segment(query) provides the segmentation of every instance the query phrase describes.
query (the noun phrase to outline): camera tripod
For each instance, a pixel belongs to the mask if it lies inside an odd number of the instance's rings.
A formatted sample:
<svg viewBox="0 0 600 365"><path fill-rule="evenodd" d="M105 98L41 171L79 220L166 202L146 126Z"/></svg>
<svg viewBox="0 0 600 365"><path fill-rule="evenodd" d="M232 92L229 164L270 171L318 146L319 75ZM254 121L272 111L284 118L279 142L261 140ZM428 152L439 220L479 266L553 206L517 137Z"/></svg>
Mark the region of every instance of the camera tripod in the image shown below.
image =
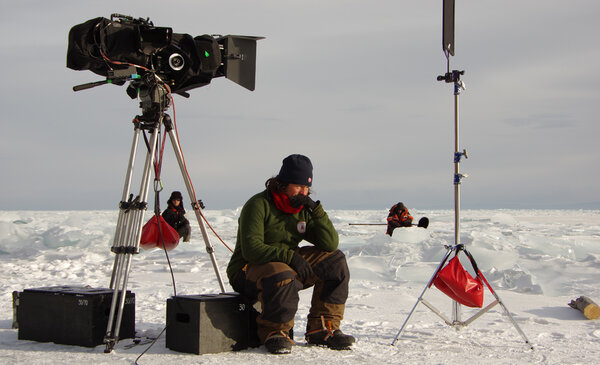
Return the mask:
<svg viewBox="0 0 600 365"><path fill-rule="evenodd" d="M116 254L110 284L110 288L113 292L106 333L104 340L106 346L105 353L111 352L118 340L125 302L129 274L133 255L138 254L143 225L144 214L147 208L147 199L150 186L152 169L159 140L159 133L163 124L169 137L177 159L204 241L220 286L221 292L225 292L225 288L214 254L214 249L210 242L203 220L201 209L205 207L196 199L192 184L186 170L181 149L173 128L172 119L164 112L170 107L169 91L165 85L157 79L153 72L147 72L141 79L132 81L127 91L130 96L137 94L141 100L142 115L136 116L133 121L134 125L134 134L122 196L113 245L110 250ZM140 133L145 130L150 133L150 140L147 144L148 149L142 174L139 193L135 198L131 191L132 180L135 160Z"/></svg>

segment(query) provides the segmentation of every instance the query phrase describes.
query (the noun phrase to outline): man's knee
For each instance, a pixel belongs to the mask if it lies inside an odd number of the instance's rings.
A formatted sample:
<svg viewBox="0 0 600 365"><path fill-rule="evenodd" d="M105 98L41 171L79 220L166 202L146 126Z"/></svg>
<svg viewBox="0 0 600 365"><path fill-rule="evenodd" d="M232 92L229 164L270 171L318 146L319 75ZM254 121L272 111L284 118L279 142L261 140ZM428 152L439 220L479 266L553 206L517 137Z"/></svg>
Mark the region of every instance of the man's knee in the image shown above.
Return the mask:
<svg viewBox="0 0 600 365"><path fill-rule="evenodd" d="M318 277L323 281L323 288L321 292L321 299L325 302L336 304L344 304L348 296L348 287L350 275L345 255L339 250L337 250L314 266L313 270Z"/></svg>
<svg viewBox="0 0 600 365"><path fill-rule="evenodd" d="M262 319L272 322L279 323L284 323L293 319L297 310L299 298L298 291L302 288L302 284L295 279L295 273L287 264L280 262L271 262L266 264L256 265L248 265L245 272L246 280L256 285L257 294L262 306Z"/></svg>
<svg viewBox="0 0 600 365"><path fill-rule="evenodd" d="M262 319L277 323L284 323L293 320L298 307L299 297L298 292L302 285L295 278L295 273L290 269L285 271L281 271L271 276L265 277L260 280L260 285L262 288L262 300L263 310Z"/></svg>

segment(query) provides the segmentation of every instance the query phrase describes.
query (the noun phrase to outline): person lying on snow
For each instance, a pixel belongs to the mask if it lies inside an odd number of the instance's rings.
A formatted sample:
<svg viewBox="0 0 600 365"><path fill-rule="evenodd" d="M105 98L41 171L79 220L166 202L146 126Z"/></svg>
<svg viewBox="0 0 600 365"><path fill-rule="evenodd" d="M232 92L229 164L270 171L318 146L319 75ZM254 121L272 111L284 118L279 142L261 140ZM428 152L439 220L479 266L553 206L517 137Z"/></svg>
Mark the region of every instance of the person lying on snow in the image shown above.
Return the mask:
<svg viewBox="0 0 600 365"><path fill-rule="evenodd" d="M349 272L345 255L338 248L339 239L336 231L319 201L314 201L309 197L313 174L312 163L308 157L296 154L285 157L278 175L265 181L266 189L250 198L243 207L240 215L235 249L227 268L229 281L234 290L245 296L252 302L260 301L261 311L257 318L257 334L260 341L270 353L279 354L290 353L294 342L290 336L299 302L299 290L306 289L314 286L310 310L308 316L305 337L308 344L326 346L332 349L348 349L355 341L354 337L343 333L340 329L348 294ZM299 247L299 243L304 240L313 245Z"/></svg>
<svg viewBox="0 0 600 365"><path fill-rule="evenodd" d="M394 229L400 227L408 227L412 226L413 218L408 211L408 210L402 202L399 202L392 207L389 211L389 214L387 218L387 230L386 234L392 236Z"/></svg>
<svg viewBox="0 0 600 365"><path fill-rule="evenodd" d="M163 211L162 216L165 221L178 232L179 236L183 238L183 242L189 242L191 234L191 229L190 224L185 215L186 212L183 206L182 198L182 194L178 191L173 191L167 203L168 207Z"/></svg>

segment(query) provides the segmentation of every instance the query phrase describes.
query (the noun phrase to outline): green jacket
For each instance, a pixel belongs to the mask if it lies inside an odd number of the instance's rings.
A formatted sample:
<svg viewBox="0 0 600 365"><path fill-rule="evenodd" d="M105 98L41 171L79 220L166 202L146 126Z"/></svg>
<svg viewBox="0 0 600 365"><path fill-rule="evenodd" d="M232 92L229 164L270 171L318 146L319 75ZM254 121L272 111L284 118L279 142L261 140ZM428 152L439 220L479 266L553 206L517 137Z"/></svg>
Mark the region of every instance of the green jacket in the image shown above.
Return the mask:
<svg viewBox="0 0 600 365"><path fill-rule="evenodd" d="M292 214L283 212L276 208L271 193L266 190L251 197L242 208L238 222L238 228L236 246L227 268L227 275L230 280L248 263L257 264L272 262L283 262L289 264L293 254L299 243L304 240L323 250L331 252L337 249L339 241L338 235L332 223L320 204L310 213L304 209L298 213Z"/></svg>

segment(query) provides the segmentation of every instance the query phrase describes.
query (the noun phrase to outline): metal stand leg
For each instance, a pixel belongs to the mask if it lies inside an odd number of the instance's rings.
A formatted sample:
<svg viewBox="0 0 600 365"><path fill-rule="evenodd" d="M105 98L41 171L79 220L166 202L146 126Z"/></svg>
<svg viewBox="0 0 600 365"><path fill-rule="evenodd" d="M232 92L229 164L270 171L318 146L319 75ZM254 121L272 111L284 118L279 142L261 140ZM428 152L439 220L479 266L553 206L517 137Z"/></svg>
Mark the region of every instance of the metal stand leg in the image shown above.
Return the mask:
<svg viewBox="0 0 600 365"><path fill-rule="evenodd" d="M121 200L119 214L117 222L117 227L113 243L113 247L120 247L124 237L122 237L122 227L126 226L125 219L126 221L126 213L129 213L126 209L127 200L130 193L131 182L133 175L134 166L140 132L139 123L135 123L135 129L126 176L126 178ZM114 288L114 285L117 274L116 270L117 270L119 266L120 255L116 255L111 278L110 288Z"/></svg>
<svg viewBox="0 0 600 365"><path fill-rule="evenodd" d="M111 249L116 255L110 287L113 293L106 334L104 340L106 347L105 352L110 352L118 341L120 327L126 295L127 286L131 264L131 255L139 253L139 245L141 236L143 219L147 206L147 200L153 163L156 150L161 120L158 120L151 131L150 149L147 153L140 188L139 195L133 200L131 195L128 201L122 200L120 204L120 209L113 247ZM124 190L124 197L128 196L137 145L139 138L140 126L136 124L135 135L130 157Z"/></svg>
<svg viewBox="0 0 600 365"><path fill-rule="evenodd" d="M222 293L225 293L225 287L221 276L219 270L214 253L214 248L211 243L206 230L201 212L201 204L196 201L196 197L184 161L180 146L172 127L172 123L170 118L165 118L164 123L177 159L182 175L184 181L198 222L206 248L206 250L210 257Z"/></svg>
<svg viewBox="0 0 600 365"><path fill-rule="evenodd" d="M469 321L469 323L483 314L497 304L499 304L517 331L531 350L535 349L528 339L525 334L515 320L501 299L488 282L486 278L482 275L481 275L486 285L495 298L496 300L489 305L485 308L480 311L482 314L478 313L472 317Z"/></svg>
<svg viewBox="0 0 600 365"><path fill-rule="evenodd" d="M437 274L447 260L454 249L455 248L449 247L444 257L436 269L434 273L423 290L417 301L410 312L396 336L391 345L395 345L399 338L402 334L408 322L412 316L418 304L423 301L423 298L426 292L430 287ZM450 321L445 321L448 322Z"/></svg>

